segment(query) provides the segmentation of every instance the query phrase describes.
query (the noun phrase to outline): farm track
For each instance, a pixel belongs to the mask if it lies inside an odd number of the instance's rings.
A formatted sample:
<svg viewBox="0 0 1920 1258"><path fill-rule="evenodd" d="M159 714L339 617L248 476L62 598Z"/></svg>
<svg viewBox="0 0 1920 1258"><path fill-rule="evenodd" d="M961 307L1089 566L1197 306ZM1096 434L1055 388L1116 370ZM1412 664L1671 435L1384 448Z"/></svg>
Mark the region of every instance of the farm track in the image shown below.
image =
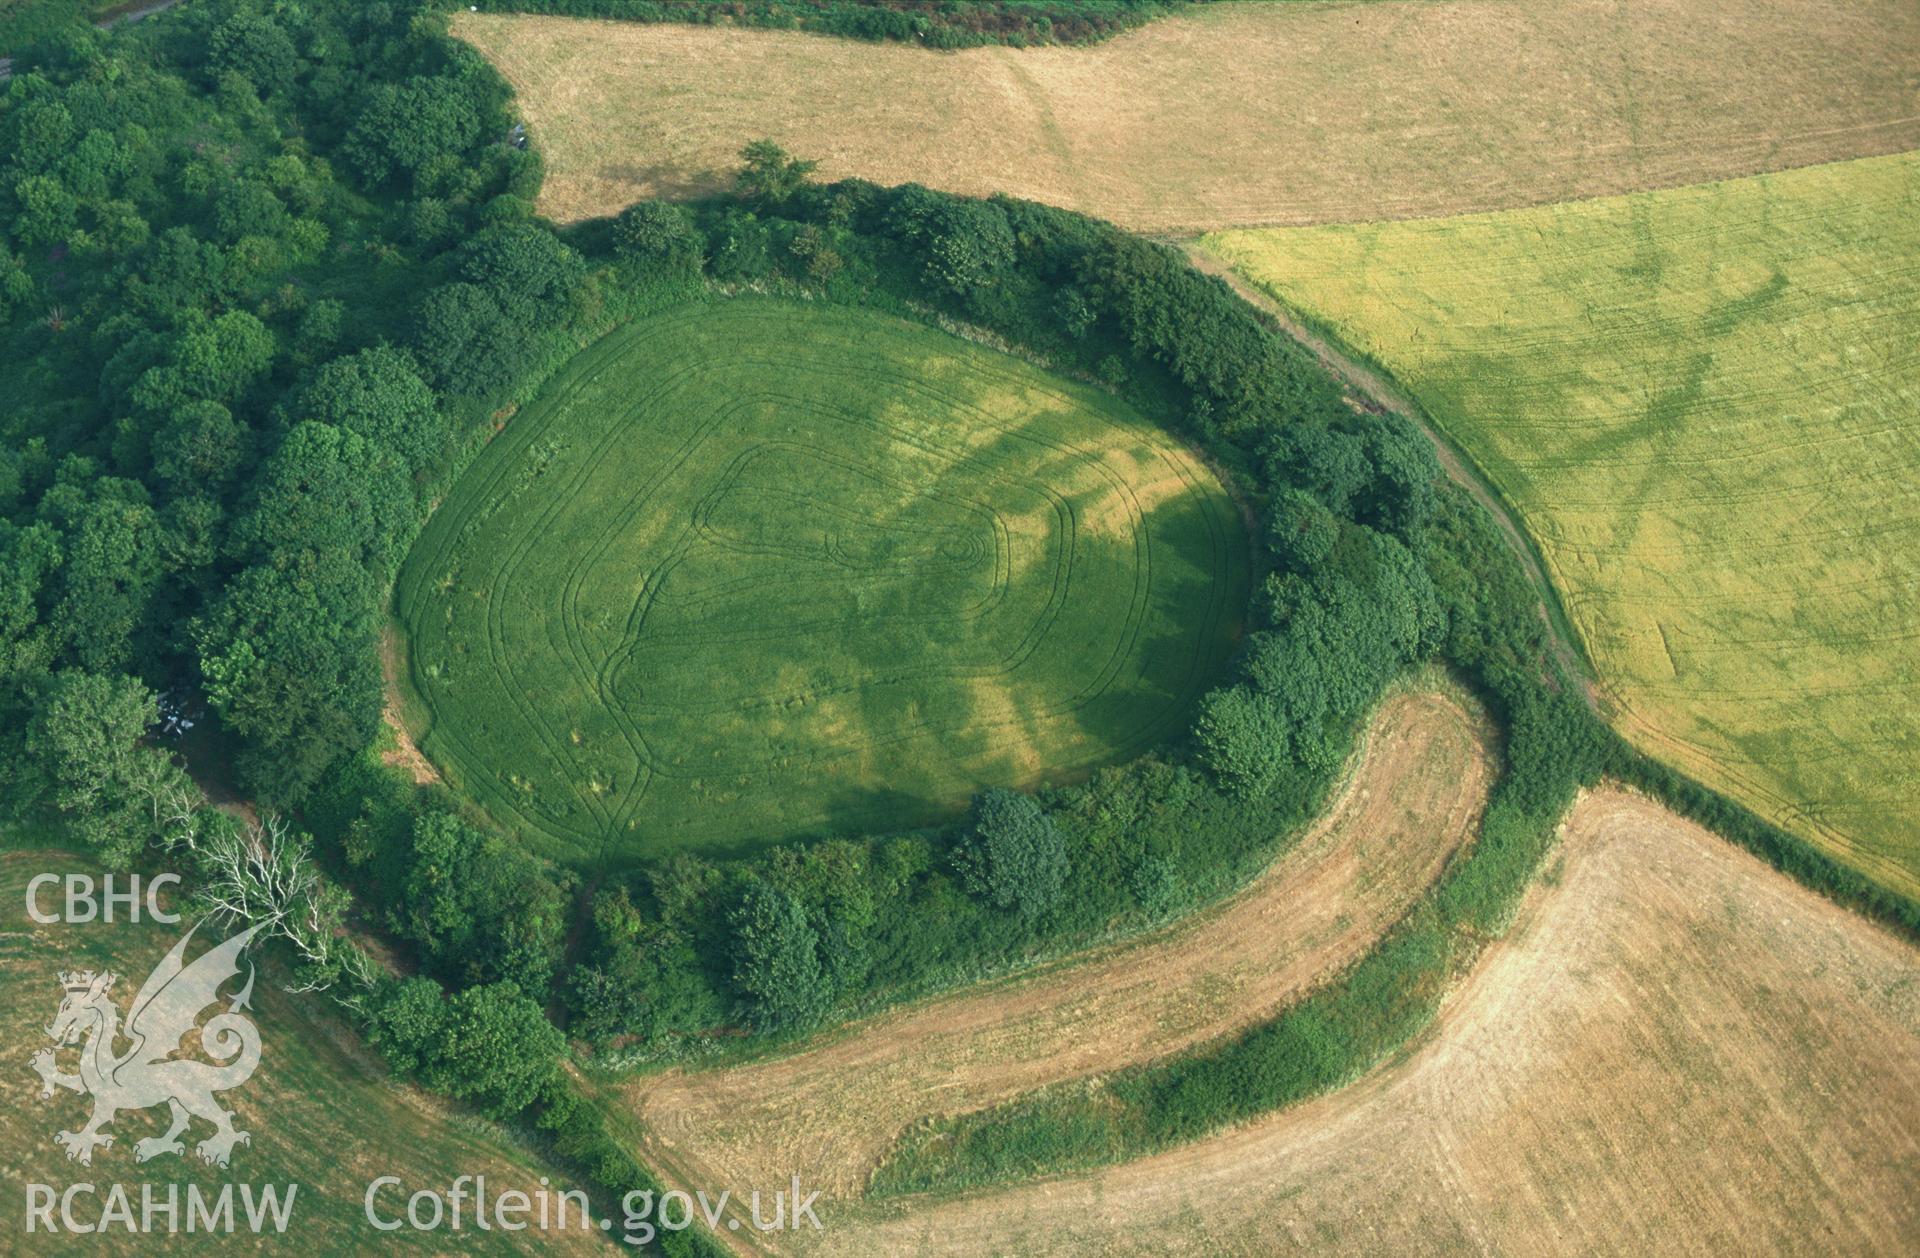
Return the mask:
<svg viewBox="0 0 1920 1258"><path fill-rule="evenodd" d="M859 1215L806 1240L807 1253L1263 1253L1340 1248L1406 1253L1702 1253L1749 1252L1910 1253L1920 1214L1920 950L1808 891L1739 849L1639 796L1608 787L1583 796L1568 818L1560 851L1523 903L1515 925L1449 996L1434 1026L1405 1058L1345 1090L1184 1148L1095 1173Z"/></svg>
<svg viewBox="0 0 1920 1258"><path fill-rule="evenodd" d="M1659 188L1920 148L1920 112L1909 67L1920 62L1920 8L1904 0L1570 0L1536 6L1495 0L1380 0L1370 3L1220 5L1165 18L1095 46L941 52L786 32L460 12L452 29L499 65L549 166L538 207L560 222L612 214L638 198L698 195L724 186L743 143L766 136L820 163L823 177L918 183L973 196L1001 192L1094 214L1140 232L1438 217Z"/></svg>
<svg viewBox="0 0 1920 1258"><path fill-rule="evenodd" d="M1267 871L1226 903L1146 938L1095 951L1004 982L915 1005L842 1030L789 1056L720 1070L676 1070L620 1088L624 1109L638 1119L646 1158L686 1185L745 1192L784 1183L796 1172L834 1204L855 1198L892 1140L917 1120L980 1109L1032 1089L1163 1057L1271 1016L1367 951L1434 881L1477 824L1490 782L1489 759L1478 719L1448 695L1415 691L1385 702L1335 802Z"/></svg>

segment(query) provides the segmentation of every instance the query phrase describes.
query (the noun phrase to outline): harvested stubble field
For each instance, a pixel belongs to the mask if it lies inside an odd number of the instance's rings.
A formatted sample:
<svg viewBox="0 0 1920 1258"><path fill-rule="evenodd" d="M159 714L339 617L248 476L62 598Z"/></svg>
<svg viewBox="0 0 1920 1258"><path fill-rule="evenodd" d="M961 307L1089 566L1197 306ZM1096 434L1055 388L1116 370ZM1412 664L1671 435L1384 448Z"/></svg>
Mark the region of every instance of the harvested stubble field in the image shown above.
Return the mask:
<svg viewBox="0 0 1920 1258"><path fill-rule="evenodd" d="M1641 745L1904 893L1920 887L1920 465L1920 156L1906 154L1658 193L1451 220L1215 234L1202 243L1283 301L1387 365L1516 507L1539 544L1623 730Z"/></svg>
<svg viewBox="0 0 1920 1258"><path fill-rule="evenodd" d="M275 1241L314 1255L363 1254L375 1243L383 1250L448 1252L447 1237L411 1231L377 1233L365 1220L362 1197L377 1176L399 1175L406 1189L384 1188L378 1204L388 1217L404 1212L407 1194L423 1188L443 1192L460 1175L486 1175L491 1191L538 1191L543 1170L505 1135L439 1099L394 1082L345 1024L331 1016L329 995L286 996L266 971L254 983L252 1015L261 1037L261 1065L245 1085L217 1096L252 1140L236 1148L225 1171L201 1162L192 1145L212 1133L212 1125L197 1119L185 1135L188 1153L136 1163L134 1143L167 1127L166 1107L123 1112L109 1125L113 1145L96 1151L90 1168L69 1161L53 1135L83 1125L90 1110L86 1099L65 1090L44 1101L28 1056L51 1043L45 1033L63 997L60 970L112 970L121 977L112 992L124 1014L133 994L190 923L36 924L26 914L25 888L36 874L101 873L71 853L30 850L0 853L0 1042L9 1050L0 1065L0 1185L12 1224L30 1183L125 1185L138 1218L141 1185L179 1186L183 1226L187 1183L213 1199L224 1184L299 1185L286 1237L196 1234L180 1248L206 1253L277 1252ZM512 1234L469 1230L460 1233L460 1253L607 1252L607 1241L597 1229ZM116 1230L107 1236L31 1238L32 1252L154 1253L156 1238ZM104 1205L102 1197L79 1197L75 1209L82 1222ZM223 938L204 930L196 935L192 956ZM41 891L42 907L58 908L58 886ZM60 1069L73 1070L71 1049L60 1057ZM236 977L223 990L237 991L244 979Z"/></svg>
<svg viewBox="0 0 1920 1258"><path fill-rule="evenodd" d="M890 1143L917 1120L983 1108L1039 1087L1161 1058L1271 1016L1371 948L1435 880L1475 827L1486 799L1490 769L1480 719L1450 695L1418 690L1388 699L1377 716L1329 812L1244 891L1217 908L1148 938L1115 946L1013 980L886 1014L777 1059L719 1070L676 1070L609 1093L639 1119L647 1157L682 1182L747 1193L801 1175L835 1214L858 1197Z"/></svg>
<svg viewBox="0 0 1920 1258"><path fill-rule="evenodd" d="M985 48L949 53L773 31L458 13L453 30L500 66L549 165L538 208L560 222L610 214L639 198L711 191L726 181L743 143L765 136L822 163L822 175L922 184L968 194L1007 192L1154 231L1434 216L1667 186L1920 147L1920 8L1906 0L1568 0L1544 5L1488 0L1383 0L1375 3L1221 5L1158 21L1096 47Z"/></svg>
<svg viewBox="0 0 1920 1258"><path fill-rule="evenodd" d="M1587 794L1568 817L1561 850L1530 893L1508 938L1493 946L1413 1053L1351 1088L1215 1138L1110 1170L942 1202L904 1201L893 1218L853 1219L805 1240L814 1253L1245 1253L1346 1250L1401 1253L1910 1253L1920 1212L1920 951L1813 894L1736 848L1640 797L1608 788Z"/></svg>
<svg viewBox="0 0 1920 1258"><path fill-rule="evenodd" d="M1210 471L1116 399L942 332L869 312L743 297L633 323L586 350L480 456L434 515L399 579L396 604L409 637L408 680L431 718L418 743L451 782L564 857L655 855L686 846L727 849L824 830L909 827L955 816L981 785L1030 786L1131 757L1177 731L1235 643L1248 578L1249 550L1240 515Z"/></svg>

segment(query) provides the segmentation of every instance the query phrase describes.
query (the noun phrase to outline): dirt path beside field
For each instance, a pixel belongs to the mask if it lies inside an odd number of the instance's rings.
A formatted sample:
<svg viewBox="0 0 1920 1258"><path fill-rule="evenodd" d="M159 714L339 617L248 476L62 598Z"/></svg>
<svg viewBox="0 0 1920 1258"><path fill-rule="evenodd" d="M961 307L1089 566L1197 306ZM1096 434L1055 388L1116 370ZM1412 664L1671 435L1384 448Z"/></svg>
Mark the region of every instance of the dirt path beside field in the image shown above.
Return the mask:
<svg viewBox="0 0 1920 1258"><path fill-rule="evenodd" d="M899 1218L827 1229L809 1240L819 1253L1257 1253L1341 1249L1407 1253L1910 1253L1920 1212L1920 950L1818 896L1726 842L1639 796L1608 788L1587 794L1569 816L1562 848L1524 903L1514 930L1449 998L1435 1026L1407 1058L1348 1089L1209 1140L1102 1172L941 1203L906 1202Z"/></svg>
<svg viewBox="0 0 1920 1258"><path fill-rule="evenodd" d="M388 624L381 631L380 652L384 687L382 719L393 735L395 746L379 753L383 762L406 773L416 785L425 785L441 781L440 771L421 752L401 714L402 672L406 667L405 648L396 629Z"/></svg>
<svg viewBox="0 0 1920 1258"><path fill-rule="evenodd" d="M1490 766L1480 721L1451 696L1415 691L1385 702L1346 783L1326 815L1262 875L1230 901L1158 933L1019 978L891 1012L787 1057L728 1069L672 1072L630 1084L623 1095L645 1129L645 1157L685 1185L744 1193L786 1185L795 1173L833 1202L858 1195L887 1146L918 1119L979 1109L1038 1087L1161 1057L1266 1018L1366 952L1433 882L1476 825L1489 789Z"/></svg>

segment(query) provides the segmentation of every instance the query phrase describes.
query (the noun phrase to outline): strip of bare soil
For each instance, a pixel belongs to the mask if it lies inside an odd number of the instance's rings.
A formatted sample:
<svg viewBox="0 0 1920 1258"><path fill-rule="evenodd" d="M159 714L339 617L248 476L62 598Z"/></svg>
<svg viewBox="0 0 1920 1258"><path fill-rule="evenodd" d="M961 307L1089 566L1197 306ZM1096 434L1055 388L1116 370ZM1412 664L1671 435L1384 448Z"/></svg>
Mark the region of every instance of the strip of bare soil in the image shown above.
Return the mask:
<svg viewBox="0 0 1920 1258"><path fill-rule="evenodd" d="M811 1239L816 1252L1265 1253L1308 1247L1392 1252L1569 1253L1910 1253L1920 1213L1920 950L1817 896L1738 849L1641 797L1609 788L1585 795L1568 819L1562 853L1529 895L1512 935L1489 951L1410 1058L1349 1089L1186 1148L1092 1174L935 1204L903 1202L904 1212L864 1226L853 1217Z"/></svg>
<svg viewBox="0 0 1920 1258"><path fill-rule="evenodd" d="M1454 699L1431 691L1394 696L1379 711L1349 779L1329 812L1267 871L1229 902L1165 931L1010 981L889 1013L779 1059L714 1071L676 1071L634 1082L623 1094L645 1128L646 1157L683 1183L737 1194L784 1185L796 1173L833 1203L856 1197L892 1139L918 1119L979 1109L1038 1087L1161 1057L1266 1018L1360 956L1424 893L1477 824L1490 785L1488 757L1478 720Z"/></svg>

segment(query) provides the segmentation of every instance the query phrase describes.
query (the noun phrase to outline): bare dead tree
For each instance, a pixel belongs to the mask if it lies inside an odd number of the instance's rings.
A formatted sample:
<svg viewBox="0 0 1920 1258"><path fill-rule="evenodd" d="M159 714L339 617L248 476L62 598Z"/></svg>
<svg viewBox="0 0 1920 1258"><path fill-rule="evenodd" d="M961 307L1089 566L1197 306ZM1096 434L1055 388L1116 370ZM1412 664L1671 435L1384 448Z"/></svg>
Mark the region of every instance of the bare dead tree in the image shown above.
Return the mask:
<svg viewBox="0 0 1920 1258"><path fill-rule="evenodd" d="M324 990L343 977L362 987L373 978L366 954L342 937L339 927L348 900L344 892L324 879L310 858L305 838L295 833L281 816L271 813L260 820L211 826L193 847L204 878L196 895L211 916L223 920L265 925L267 934L285 939L305 964L301 977L285 989L294 993Z"/></svg>

